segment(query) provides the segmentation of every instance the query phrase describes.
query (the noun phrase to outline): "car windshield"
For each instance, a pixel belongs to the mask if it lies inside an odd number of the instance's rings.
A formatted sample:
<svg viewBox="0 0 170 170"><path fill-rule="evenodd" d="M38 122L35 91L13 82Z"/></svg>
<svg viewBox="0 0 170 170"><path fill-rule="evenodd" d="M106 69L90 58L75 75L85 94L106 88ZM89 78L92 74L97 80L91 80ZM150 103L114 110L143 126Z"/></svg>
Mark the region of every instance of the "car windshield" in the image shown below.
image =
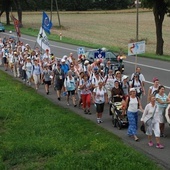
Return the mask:
<svg viewBox="0 0 170 170"><path fill-rule="evenodd" d="M0 25L1 26L3 26L1 22Z"/></svg>

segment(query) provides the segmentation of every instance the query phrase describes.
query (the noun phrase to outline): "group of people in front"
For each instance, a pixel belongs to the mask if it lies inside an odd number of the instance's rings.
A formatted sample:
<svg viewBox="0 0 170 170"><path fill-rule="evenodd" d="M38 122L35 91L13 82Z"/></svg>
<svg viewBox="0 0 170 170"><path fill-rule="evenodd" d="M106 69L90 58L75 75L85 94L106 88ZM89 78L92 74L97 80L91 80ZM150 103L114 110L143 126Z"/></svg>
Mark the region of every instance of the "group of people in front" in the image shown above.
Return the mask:
<svg viewBox="0 0 170 170"><path fill-rule="evenodd" d="M97 118L97 123L99 124L103 122L102 118L102 114L104 111L105 104L109 104L109 101L122 103L123 110L122 114L126 114L129 122L128 131L128 135L134 138L135 142L139 140L137 136L138 122L138 114L139 108L143 113L141 120L143 124L152 118L151 123L146 126L146 132L149 141L148 145L153 147L152 132L154 132L156 140L156 147L161 149L165 147L160 142L160 137L166 137L164 132L165 128L165 110L168 104L170 104L170 95L165 95L165 87L160 84L158 78L153 78L153 85L149 87L147 95L148 104L143 110L141 102L142 95L146 95L145 86L145 80L144 76L141 72L141 68L137 67L135 72L130 77L126 75L122 75L121 71L116 71L111 68L111 61L108 60L104 65L102 60L98 59L91 63L87 60L84 55L81 55L76 59L71 52L69 56L63 56L63 58L58 58L51 54L48 49L42 54L38 47L32 50L28 43L24 45L23 42L19 41L15 43L13 38L0 39L0 58L4 65L5 71L9 70L13 73L14 77L21 77L23 81L28 83L28 85L35 84L35 90L39 89L40 84L44 84L46 94L50 95L50 86L54 87L59 102L62 98L66 97L67 105L70 105L70 99L74 107L78 106L83 109L84 114L92 114L92 108L91 110L92 103L95 105Z"/></svg>

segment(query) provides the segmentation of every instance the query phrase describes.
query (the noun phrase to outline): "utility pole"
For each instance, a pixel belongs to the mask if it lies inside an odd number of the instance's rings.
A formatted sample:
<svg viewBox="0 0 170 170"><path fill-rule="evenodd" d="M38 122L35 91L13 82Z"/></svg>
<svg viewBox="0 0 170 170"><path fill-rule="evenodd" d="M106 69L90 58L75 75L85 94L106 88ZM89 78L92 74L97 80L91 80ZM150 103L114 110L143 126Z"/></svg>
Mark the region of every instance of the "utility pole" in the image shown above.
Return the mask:
<svg viewBox="0 0 170 170"><path fill-rule="evenodd" d="M52 23L52 18L53 6L53 0L51 0L51 5L50 18L50 19Z"/></svg>
<svg viewBox="0 0 170 170"><path fill-rule="evenodd" d="M139 29L138 24L139 26L139 0L136 0L136 42L138 42Z"/></svg>
<svg viewBox="0 0 170 170"><path fill-rule="evenodd" d="M57 0L55 0L57 12L58 17L59 27L61 27L60 18L59 13L58 4Z"/></svg>

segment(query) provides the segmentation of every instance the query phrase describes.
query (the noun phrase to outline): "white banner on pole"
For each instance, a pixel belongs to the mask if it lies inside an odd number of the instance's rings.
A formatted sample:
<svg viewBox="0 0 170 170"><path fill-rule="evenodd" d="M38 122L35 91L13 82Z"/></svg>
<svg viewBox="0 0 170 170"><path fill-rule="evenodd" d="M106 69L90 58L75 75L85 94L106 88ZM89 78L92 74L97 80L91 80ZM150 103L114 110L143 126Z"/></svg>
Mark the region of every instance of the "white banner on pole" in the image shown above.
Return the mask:
<svg viewBox="0 0 170 170"><path fill-rule="evenodd" d="M50 53L50 47L48 39L48 37L47 37L45 32L42 28L41 26L39 33L37 37L37 42L41 47L44 51L45 50L48 49Z"/></svg>
<svg viewBox="0 0 170 170"><path fill-rule="evenodd" d="M145 53L145 41L141 41L139 42L129 43L128 46L128 56L133 55Z"/></svg>

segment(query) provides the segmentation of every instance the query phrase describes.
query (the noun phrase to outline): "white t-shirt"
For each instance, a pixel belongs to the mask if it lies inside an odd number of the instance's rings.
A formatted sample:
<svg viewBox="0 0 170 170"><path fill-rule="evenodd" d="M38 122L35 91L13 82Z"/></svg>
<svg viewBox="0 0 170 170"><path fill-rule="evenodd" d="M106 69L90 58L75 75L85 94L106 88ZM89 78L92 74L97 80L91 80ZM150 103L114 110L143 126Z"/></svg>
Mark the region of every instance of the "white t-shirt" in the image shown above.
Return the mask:
<svg viewBox="0 0 170 170"><path fill-rule="evenodd" d="M141 82L145 82L145 78L143 74L140 73L139 76L139 78ZM133 73L131 77L131 81L133 78L135 73Z"/></svg>
<svg viewBox="0 0 170 170"><path fill-rule="evenodd" d="M96 88L92 91L96 94L95 97L95 103L96 103L100 104L105 102L105 96L104 98L105 94L106 93L107 93L105 88L102 87L100 91L99 87Z"/></svg>
<svg viewBox="0 0 170 170"><path fill-rule="evenodd" d="M156 89L154 86L150 86L149 89L151 90L151 94L153 94L154 91L158 90L158 86Z"/></svg>
<svg viewBox="0 0 170 170"><path fill-rule="evenodd" d="M107 90L108 89L111 90L114 86L114 77L111 75L107 75L104 77L104 81L106 82L105 86Z"/></svg>
<svg viewBox="0 0 170 170"><path fill-rule="evenodd" d="M95 87L97 87L99 82L103 82L103 80L100 75L98 80L95 76L93 76L91 81L94 86L95 84Z"/></svg>
<svg viewBox="0 0 170 170"><path fill-rule="evenodd" d="M85 82L82 78L79 82L80 87L81 85L85 85L85 86L83 89L82 88L80 93L83 94L90 94L91 92L92 91L88 88L91 86L91 82L88 80Z"/></svg>

